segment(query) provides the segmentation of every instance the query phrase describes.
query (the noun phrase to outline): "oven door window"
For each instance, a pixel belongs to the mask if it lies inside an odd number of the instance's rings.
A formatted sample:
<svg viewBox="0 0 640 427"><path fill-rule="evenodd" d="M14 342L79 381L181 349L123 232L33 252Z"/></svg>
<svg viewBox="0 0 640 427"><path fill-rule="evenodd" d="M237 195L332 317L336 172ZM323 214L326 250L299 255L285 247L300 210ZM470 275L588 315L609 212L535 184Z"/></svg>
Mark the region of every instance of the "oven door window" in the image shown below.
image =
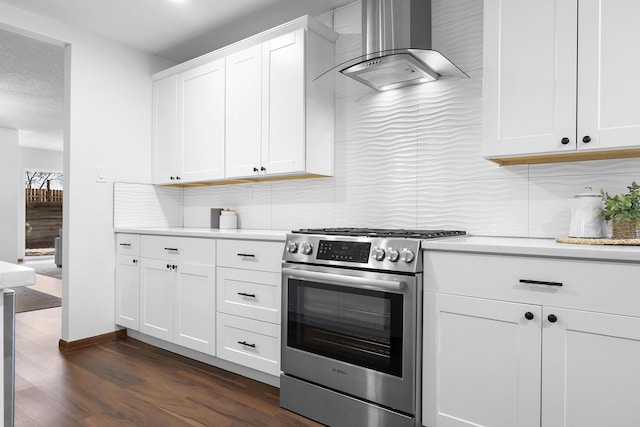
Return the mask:
<svg viewBox="0 0 640 427"><path fill-rule="evenodd" d="M331 285L294 279L288 279L287 345L291 347L400 377L402 376L403 328L403 295L401 294Z"/></svg>

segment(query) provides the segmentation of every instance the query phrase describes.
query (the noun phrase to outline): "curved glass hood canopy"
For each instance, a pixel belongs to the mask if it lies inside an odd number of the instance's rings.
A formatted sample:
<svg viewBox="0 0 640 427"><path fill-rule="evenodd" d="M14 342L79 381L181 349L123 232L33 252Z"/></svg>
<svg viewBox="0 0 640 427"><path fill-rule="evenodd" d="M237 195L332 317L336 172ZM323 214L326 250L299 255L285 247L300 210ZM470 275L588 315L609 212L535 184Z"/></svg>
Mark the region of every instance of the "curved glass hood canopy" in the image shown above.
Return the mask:
<svg viewBox="0 0 640 427"><path fill-rule="evenodd" d="M406 86L424 83L436 80L441 77L451 77L466 78L470 77L439 52L431 49L431 0L362 0L363 55L337 66L318 77L315 82L324 86L337 75L347 76L378 91L390 90Z"/></svg>

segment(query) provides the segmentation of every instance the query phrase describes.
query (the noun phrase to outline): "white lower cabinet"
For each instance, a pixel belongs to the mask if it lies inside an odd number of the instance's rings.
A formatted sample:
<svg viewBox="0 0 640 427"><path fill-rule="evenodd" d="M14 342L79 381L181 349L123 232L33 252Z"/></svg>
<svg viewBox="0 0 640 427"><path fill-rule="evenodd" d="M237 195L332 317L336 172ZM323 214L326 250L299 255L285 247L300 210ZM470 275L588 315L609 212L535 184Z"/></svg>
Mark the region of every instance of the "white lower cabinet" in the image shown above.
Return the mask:
<svg viewBox="0 0 640 427"><path fill-rule="evenodd" d="M489 427L571 427L640 426L640 363L640 306L627 303L640 300L640 287L630 281L640 273L639 264L532 257L519 257L466 253L425 252L425 271L423 365L423 425L430 427L484 426ZM483 299L483 291L491 296ZM603 291L609 298L601 298ZM465 264L465 269L454 268Z"/></svg>
<svg viewBox="0 0 640 427"><path fill-rule="evenodd" d="M280 325L271 323L258 321L251 319L218 312L217 327L217 356L241 365L276 376L280 374Z"/></svg>
<svg viewBox="0 0 640 427"><path fill-rule="evenodd" d="M219 240L217 255L217 357L276 376L280 374L281 277L280 272L280 260L283 247L282 242L274 242L239 240Z"/></svg>
<svg viewBox="0 0 640 427"><path fill-rule="evenodd" d="M215 355L215 301L216 295L215 272L215 239L195 239L155 236L143 236L140 279L140 332L164 340L211 355ZM208 260L210 264L189 262L191 255L197 248L198 256L203 260ZM155 256L163 251L171 253L164 259L145 257L145 254Z"/></svg>

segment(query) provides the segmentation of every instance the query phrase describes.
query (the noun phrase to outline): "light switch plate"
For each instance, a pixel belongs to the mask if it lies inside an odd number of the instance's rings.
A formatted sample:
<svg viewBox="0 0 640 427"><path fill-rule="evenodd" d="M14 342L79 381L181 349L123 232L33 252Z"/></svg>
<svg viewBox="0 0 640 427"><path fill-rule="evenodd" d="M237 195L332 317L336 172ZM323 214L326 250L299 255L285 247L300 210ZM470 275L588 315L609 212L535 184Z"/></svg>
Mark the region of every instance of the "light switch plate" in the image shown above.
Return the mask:
<svg viewBox="0 0 640 427"><path fill-rule="evenodd" d="M105 183L107 182L106 175L106 167L104 166L97 166L97 169L96 182L101 183Z"/></svg>

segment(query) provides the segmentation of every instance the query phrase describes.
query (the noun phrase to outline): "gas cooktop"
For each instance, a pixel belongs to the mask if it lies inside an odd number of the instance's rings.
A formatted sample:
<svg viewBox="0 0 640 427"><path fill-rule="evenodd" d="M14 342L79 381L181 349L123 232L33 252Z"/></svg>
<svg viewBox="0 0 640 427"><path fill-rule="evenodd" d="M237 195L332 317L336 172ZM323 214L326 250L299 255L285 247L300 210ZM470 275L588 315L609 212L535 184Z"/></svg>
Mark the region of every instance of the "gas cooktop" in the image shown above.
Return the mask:
<svg viewBox="0 0 640 427"><path fill-rule="evenodd" d="M376 238L380 237L385 238L402 238L425 239L454 236L465 235L466 231L442 230L424 230L400 229L358 228L345 227L341 228L320 228L302 229L294 231L291 233L302 234L327 235L338 236L348 236L369 237Z"/></svg>

